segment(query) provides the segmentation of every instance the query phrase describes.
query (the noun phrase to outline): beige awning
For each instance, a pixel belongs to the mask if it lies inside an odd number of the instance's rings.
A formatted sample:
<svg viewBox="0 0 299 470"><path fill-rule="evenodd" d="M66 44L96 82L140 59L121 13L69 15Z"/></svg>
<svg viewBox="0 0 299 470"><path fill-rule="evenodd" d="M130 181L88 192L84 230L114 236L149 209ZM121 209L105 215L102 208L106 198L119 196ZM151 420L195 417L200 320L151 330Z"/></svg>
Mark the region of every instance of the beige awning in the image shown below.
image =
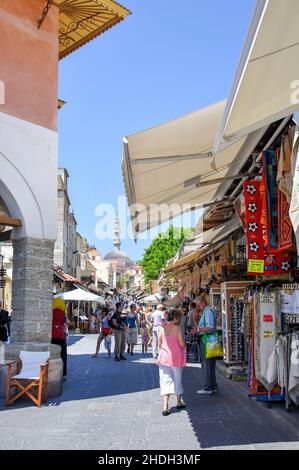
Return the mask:
<svg viewBox="0 0 299 470"><path fill-rule="evenodd" d="M134 234L144 231L190 210L214 201L215 195L220 186L226 179L233 180L240 175L233 175L229 172L231 164L235 158L242 154L242 148L246 138L242 139L221 152L212 158L212 150L216 134L225 106L225 102L220 102L177 119L133 135L124 139L123 174L127 197L130 209ZM221 193L216 195L221 198Z"/></svg>
<svg viewBox="0 0 299 470"><path fill-rule="evenodd" d="M259 0L257 4L234 80L233 86L226 105L224 114L215 141L214 151L217 151L228 143L240 138L259 128L291 115L299 109L299 63L298 59L299 53L299 0Z"/></svg>

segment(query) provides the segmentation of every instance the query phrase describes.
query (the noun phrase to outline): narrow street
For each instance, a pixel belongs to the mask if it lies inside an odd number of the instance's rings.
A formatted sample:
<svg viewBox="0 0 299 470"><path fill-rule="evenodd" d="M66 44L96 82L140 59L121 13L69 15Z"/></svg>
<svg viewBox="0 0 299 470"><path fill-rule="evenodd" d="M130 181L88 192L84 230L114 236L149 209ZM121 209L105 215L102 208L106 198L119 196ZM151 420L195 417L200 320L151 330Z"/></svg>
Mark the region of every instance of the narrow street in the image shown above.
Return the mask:
<svg viewBox="0 0 299 470"><path fill-rule="evenodd" d="M153 449L164 450L233 449L299 449L299 411L295 410L288 414L280 404L270 409L247 398L246 384L229 381L219 369L218 373L220 393L211 397L200 397L195 393L201 384L201 370L196 364L190 364L184 374L185 398L189 409L179 412L174 412L168 417L161 417L161 403L158 380L158 369L150 355L142 357L139 345L134 356L125 362L118 363L108 358L102 346L99 359L91 358L96 342L96 335L72 336L69 341L69 365L68 377L64 384L64 394L56 400L50 400L39 409L24 401L11 408L6 408L3 401L0 402L1 417L0 426L0 449L47 449L148 450Z"/></svg>

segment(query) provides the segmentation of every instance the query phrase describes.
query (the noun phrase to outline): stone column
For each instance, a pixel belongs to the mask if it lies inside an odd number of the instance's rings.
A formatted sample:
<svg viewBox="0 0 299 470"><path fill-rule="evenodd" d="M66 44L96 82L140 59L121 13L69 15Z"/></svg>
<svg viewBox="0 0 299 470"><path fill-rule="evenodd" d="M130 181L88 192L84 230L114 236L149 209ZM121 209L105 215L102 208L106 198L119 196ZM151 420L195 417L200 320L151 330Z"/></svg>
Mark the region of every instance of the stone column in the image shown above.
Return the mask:
<svg viewBox="0 0 299 470"><path fill-rule="evenodd" d="M53 259L54 241L29 238L21 238L13 241L14 252L13 257L12 311L11 334L12 344L6 347L6 359L15 359L19 354L21 350L38 351L50 351L49 370L49 396L56 396L62 392L62 361L60 357L60 347L51 344L52 328L52 308L53 290L52 286L53 274Z"/></svg>

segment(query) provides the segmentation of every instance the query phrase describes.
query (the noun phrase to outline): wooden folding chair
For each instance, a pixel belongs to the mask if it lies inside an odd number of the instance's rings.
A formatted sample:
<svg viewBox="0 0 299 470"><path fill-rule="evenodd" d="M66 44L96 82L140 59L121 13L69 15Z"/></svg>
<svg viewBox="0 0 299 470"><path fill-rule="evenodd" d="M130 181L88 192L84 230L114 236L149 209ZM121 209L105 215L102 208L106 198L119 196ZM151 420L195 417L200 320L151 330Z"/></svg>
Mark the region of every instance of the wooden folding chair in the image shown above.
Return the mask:
<svg viewBox="0 0 299 470"><path fill-rule="evenodd" d="M16 373L14 376L12 370L13 363L8 364L8 375L6 395L6 406L11 405L19 398L24 395L28 396L39 408L42 402L47 400L48 384L48 370L49 364L46 362L49 358L49 352L41 352L21 351L20 356L17 362L17 368ZM11 389L16 389L14 396L11 398ZM37 392L35 396L33 392L35 389ZM16 393L18 389L21 390L17 393Z"/></svg>

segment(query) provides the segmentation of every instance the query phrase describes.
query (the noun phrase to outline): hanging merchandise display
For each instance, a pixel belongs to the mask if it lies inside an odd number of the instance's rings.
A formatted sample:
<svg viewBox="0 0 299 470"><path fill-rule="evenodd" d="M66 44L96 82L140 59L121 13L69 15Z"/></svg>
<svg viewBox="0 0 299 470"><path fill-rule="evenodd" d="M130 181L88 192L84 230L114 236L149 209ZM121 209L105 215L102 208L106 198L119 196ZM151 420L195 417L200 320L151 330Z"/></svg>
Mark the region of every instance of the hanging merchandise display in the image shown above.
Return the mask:
<svg viewBox="0 0 299 470"><path fill-rule="evenodd" d="M261 192L263 200L262 219L265 229L265 274L269 275L280 274L291 272L293 264L292 253L294 251L293 242L293 230L289 214L289 203L286 194L280 190L277 184L279 162L283 159L283 155L290 155L285 150L282 156L280 149L275 150L268 150L263 153L263 170L262 183L264 191ZM285 158L282 168L283 175L285 175L289 168L289 159Z"/></svg>
<svg viewBox="0 0 299 470"><path fill-rule="evenodd" d="M248 274L253 276L258 275L262 275L264 272L264 265L265 261L264 250L263 227L261 223L262 209L262 202L260 194L260 181L246 181L244 184L245 208L246 231L247 237L248 261Z"/></svg>
<svg viewBox="0 0 299 470"><path fill-rule="evenodd" d="M289 213L290 209L290 205L285 194L279 190L278 198L279 208L279 213L278 211L279 217L278 224L279 232L278 236L279 244L279 249L284 250L293 247L294 243L293 238L293 229L292 224Z"/></svg>
<svg viewBox="0 0 299 470"><path fill-rule="evenodd" d="M258 275L263 276L276 275L290 273L294 264L293 259L294 247L293 234L293 230L289 213L289 204L285 195L278 189L277 180L277 161L279 161L280 155L279 151L270 150L263 152L263 172L261 181L246 181L244 184L246 229L248 254L248 274L252 276Z"/></svg>
<svg viewBox="0 0 299 470"><path fill-rule="evenodd" d="M299 161L298 157L299 141L299 128L297 127L294 139L294 143L292 153L292 193L290 205L290 217L294 231L296 239L297 250L297 254L299 257Z"/></svg>
<svg viewBox="0 0 299 470"><path fill-rule="evenodd" d="M299 333L297 332L291 335L290 342L290 365L289 369L288 388L288 394L290 399L294 402L296 406L299 406Z"/></svg>
<svg viewBox="0 0 299 470"><path fill-rule="evenodd" d="M299 407L299 334L298 329L294 331L285 332L279 337L271 354L268 360L267 367L267 381L274 387L277 383L285 399L286 410L290 410L292 403ZM271 389L271 393L273 393L273 389Z"/></svg>
<svg viewBox="0 0 299 470"><path fill-rule="evenodd" d="M246 217L247 241L248 247L248 273L254 275L264 272L264 258L263 235L263 229L261 223L261 211L260 186L260 181L245 181L244 186L245 203L246 211L245 213Z"/></svg>
<svg viewBox="0 0 299 470"><path fill-rule="evenodd" d="M231 346L232 362L240 363L244 362L245 358L244 353L244 341L241 331L242 317L243 313L244 303L243 297L234 297L230 298L232 315L231 320L231 327L232 341Z"/></svg>
<svg viewBox="0 0 299 470"><path fill-rule="evenodd" d="M278 249L278 197L277 174L277 154L275 150L268 150L263 152L263 182L265 190L264 194L266 207L265 216L266 220L264 225L265 229L265 247L268 253L272 249Z"/></svg>
<svg viewBox="0 0 299 470"><path fill-rule="evenodd" d="M293 157L293 149L295 137L295 126L293 126L288 128L287 132L282 136L281 146L279 150L280 157L278 161L277 176L277 180L279 191L283 193L288 203L291 203L293 179L292 175Z"/></svg>
<svg viewBox="0 0 299 470"><path fill-rule="evenodd" d="M244 351L244 340L241 329L241 325L243 312L243 302L245 290L251 283L247 281L229 281L221 284L221 298L222 320L222 336L224 355L224 362L228 365L239 364L243 364L246 358Z"/></svg>
<svg viewBox="0 0 299 470"><path fill-rule="evenodd" d="M219 286L210 288L209 294L210 296L210 301L211 305L215 311L216 317L217 330L220 330L222 333L222 322L221 301L221 291L220 284Z"/></svg>
<svg viewBox="0 0 299 470"><path fill-rule="evenodd" d="M250 392L249 396L255 398L259 401L266 401L270 407L272 401L281 401L285 400L285 395L275 379L269 382L270 378L268 372L268 363L281 330L281 323L279 290L270 290L257 288L253 296L252 311L252 337L250 342L248 376L248 384L250 388Z"/></svg>
<svg viewBox="0 0 299 470"><path fill-rule="evenodd" d="M299 325L299 284L286 284L282 286L281 295L281 308L283 320L283 325Z"/></svg>
<svg viewBox="0 0 299 470"><path fill-rule="evenodd" d="M246 230L246 225L245 206L245 199L243 191L237 198L234 202L234 208L237 215L240 221L241 225L244 230Z"/></svg>
<svg viewBox="0 0 299 470"><path fill-rule="evenodd" d="M279 292L261 293L256 293L254 299L254 322L255 326L254 339L254 354L255 374L256 380L262 383L267 390L270 391L272 387L267 380L267 362L275 346L279 333L281 333L281 313Z"/></svg>

